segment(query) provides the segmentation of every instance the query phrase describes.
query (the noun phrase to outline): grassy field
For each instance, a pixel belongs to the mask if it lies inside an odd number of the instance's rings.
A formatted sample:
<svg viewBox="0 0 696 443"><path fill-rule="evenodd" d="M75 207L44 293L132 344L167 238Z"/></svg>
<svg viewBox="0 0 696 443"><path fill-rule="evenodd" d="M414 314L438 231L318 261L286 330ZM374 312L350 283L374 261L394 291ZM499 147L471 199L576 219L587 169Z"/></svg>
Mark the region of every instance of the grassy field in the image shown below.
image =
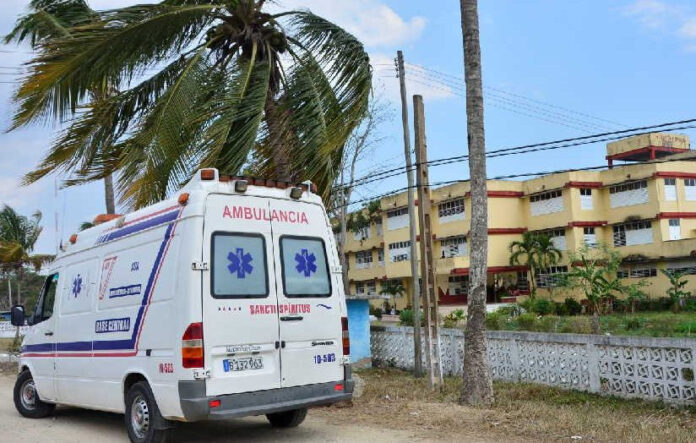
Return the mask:
<svg viewBox="0 0 696 443"><path fill-rule="evenodd" d="M616 314L601 316L600 321L600 328L602 334L661 337L696 337L696 313L646 312L632 314ZM533 314L525 314L515 317L492 315L488 314L487 325L489 329L497 330L530 331L591 334L590 316L556 316L552 315L540 316Z"/></svg>
<svg viewBox="0 0 696 443"><path fill-rule="evenodd" d="M461 384L460 378L447 378L442 391L430 392L425 379L416 379L405 372L392 369L371 369L357 372L365 384L362 395L354 400L351 408L326 408L313 411L338 422L361 422L379 426L412 430L416 437L428 436L448 441L475 439L483 441L576 441L686 442L693 441L693 431L696 427L696 409L677 409L657 403L619 399L528 384L494 383L496 402L492 407L467 407L456 404Z"/></svg>
<svg viewBox="0 0 696 443"><path fill-rule="evenodd" d="M13 342L13 339L9 338L0 338L0 352L8 350L11 346Z"/></svg>

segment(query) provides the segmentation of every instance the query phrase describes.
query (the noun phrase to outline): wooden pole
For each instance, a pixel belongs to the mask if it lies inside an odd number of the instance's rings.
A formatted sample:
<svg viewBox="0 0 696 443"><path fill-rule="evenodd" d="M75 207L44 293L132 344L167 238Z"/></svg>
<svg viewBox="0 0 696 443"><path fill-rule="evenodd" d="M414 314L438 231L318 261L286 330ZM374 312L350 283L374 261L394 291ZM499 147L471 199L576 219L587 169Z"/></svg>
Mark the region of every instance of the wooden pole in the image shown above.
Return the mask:
<svg viewBox="0 0 696 443"><path fill-rule="evenodd" d="M441 355L438 314L438 302L436 290L436 272L434 260L432 223L427 158L424 107L422 96L414 94L413 98L417 188L419 204L418 208L420 232L421 272L421 292L424 298L426 323L426 343L428 343L427 355L429 380L431 389L442 384Z"/></svg>
<svg viewBox="0 0 696 443"><path fill-rule="evenodd" d="M402 109L402 117L404 148L408 190L408 205L410 232L410 243L411 283L410 287L411 291L411 303L413 311L414 331L414 373L417 378L423 376L421 344L420 309L420 297L418 285L417 238L417 231L414 194L414 188L413 167L411 157L410 132L408 121L408 110L403 53L400 49L397 53L397 71L400 82L400 89Z"/></svg>

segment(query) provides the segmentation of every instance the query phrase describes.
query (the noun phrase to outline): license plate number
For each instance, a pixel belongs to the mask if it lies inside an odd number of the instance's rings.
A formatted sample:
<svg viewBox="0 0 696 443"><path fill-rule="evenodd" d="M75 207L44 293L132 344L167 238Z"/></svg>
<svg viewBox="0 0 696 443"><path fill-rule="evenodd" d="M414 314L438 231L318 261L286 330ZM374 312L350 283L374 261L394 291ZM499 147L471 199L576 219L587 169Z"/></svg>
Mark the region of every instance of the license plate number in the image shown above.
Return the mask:
<svg viewBox="0 0 696 443"><path fill-rule="evenodd" d="M244 371L249 370L258 370L263 369L263 361L262 357L249 357L245 358L239 358L227 359L223 360L224 372Z"/></svg>

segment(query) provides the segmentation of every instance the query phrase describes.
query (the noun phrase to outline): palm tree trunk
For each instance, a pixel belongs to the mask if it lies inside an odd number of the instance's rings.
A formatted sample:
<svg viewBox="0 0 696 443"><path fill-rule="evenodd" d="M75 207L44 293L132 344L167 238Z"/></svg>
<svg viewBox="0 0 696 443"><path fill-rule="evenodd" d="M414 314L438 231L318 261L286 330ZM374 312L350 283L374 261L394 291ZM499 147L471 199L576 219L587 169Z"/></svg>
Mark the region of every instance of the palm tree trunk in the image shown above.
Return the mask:
<svg viewBox="0 0 696 443"><path fill-rule="evenodd" d="M268 130L272 135L271 140L283 140L270 147L272 149L271 156L275 169L275 179L282 181L294 182L296 179L295 174L293 174L291 161L288 152L288 146L291 142L289 132L287 128L287 120L286 111L281 110L274 101L272 97L275 95L273 91L269 91L269 94L265 104L265 110Z"/></svg>
<svg viewBox="0 0 696 443"><path fill-rule="evenodd" d="M115 204L114 191L113 176L114 175L110 174L104 178L105 199L106 213L109 214L115 214Z"/></svg>
<svg viewBox="0 0 696 443"><path fill-rule="evenodd" d="M471 219L471 236L468 313L465 337L463 372L463 381L460 402L471 405L490 404L494 401L492 382L488 366L485 320L486 310L487 252L487 206L484 116L477 0L460 0L464 53L467 121L472 214Z"/></svg>

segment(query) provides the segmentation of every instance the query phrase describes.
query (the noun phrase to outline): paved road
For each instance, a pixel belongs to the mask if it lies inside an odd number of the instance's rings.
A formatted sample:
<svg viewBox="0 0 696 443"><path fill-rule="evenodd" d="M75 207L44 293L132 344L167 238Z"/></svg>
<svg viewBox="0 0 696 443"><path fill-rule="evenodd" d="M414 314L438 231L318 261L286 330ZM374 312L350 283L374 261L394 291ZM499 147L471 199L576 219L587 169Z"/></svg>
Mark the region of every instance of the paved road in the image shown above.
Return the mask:
<svg viewBox="0 0 696 443"><path fill-rule="evenodd" d="M175 442L203 442L207 443L224 442L273 442L277 441L290 442L318 441L325 442L400 442L415 439L410 432L380 429L358 425L337 425L328 423L324 418L312 416L311 410L307 419L300 427L288 430L278 430L270 427L264 417L254 417L237 420L209 422L181 425L175 429L168 441ZM57 408L55 417L37 420L25 419L17 413L12 402L13 376L0 373L0 439L3 443L18 442L27 443L38 442L67 443L95 441L99 443L128 442L122 415L113 414L63 407Z"/></svg>

